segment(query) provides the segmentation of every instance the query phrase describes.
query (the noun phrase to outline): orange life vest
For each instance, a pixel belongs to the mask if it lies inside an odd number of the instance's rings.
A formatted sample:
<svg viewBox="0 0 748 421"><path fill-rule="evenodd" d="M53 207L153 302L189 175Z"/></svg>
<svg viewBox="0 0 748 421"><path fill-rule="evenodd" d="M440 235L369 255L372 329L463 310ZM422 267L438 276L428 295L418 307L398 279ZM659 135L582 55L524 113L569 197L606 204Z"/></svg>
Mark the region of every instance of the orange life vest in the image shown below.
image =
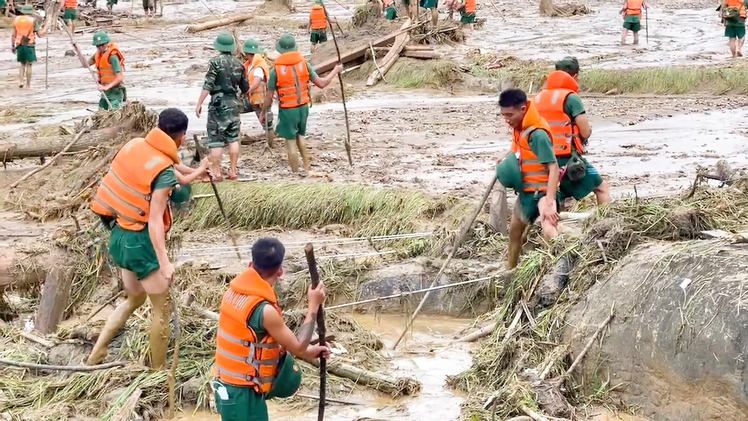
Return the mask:
<svg viewBox="0 0 748 421"><path fill-rule="evenodd" d="M28 44L35 44L35 33L34 28L35 24L35 20L33 17L24 15L25 16L17 16L14 21L14 28L16 33L15 44L20 46L22 37L25 36L28 38Z"/></svg>
<svg viewBox="0 0 748 421"><path fill-rule="evenodd" d="M266 82L269 76L269 65L261 54L254 54L252 62L248 60L244 63L245 70L250 86L254 78L254 73L255 69L259 68L263 70L264 79L255 90L251 91L249 99L251 104L259 105L263 104L266 91Z"/></svg>
<svg viewBox="0 0 748 421"><path fill-rule="evenodd" d="M102 179L94 197L90 203L91 210L98 215L116 218L117 223L121 228L132 231L144 230L149 219L152 181L164 170L179 162L176 142L160 129L154 128L143 138L136 138L129 141L117 152L106 175ZM163 217L167 233L172 221L168 205Z"/></svg>
<svg viewBox="0 0 748 421"><path fill-rule="evenodd" d="M267 302L281 314L281 310L277 303L277 296L271 285L260 276L255 269L250 267L232 280L221 302L216 339L217 343L215 358L215 372L221 381L229 384L241 386L252 386L256 392L264 394L269 391L278 372L278 364L284 351L268 333L262 338L258 338L254 330L248 327L247 320L260 303Z"/></svg>
<svg viewBox="0 0 748 421"><path fill-rule="evenodd" d="M312 30L327 29L327 22L324 7L320 5L316 4L311 7L310 14L310 21Z"/></svg>
<svg viewBox="0 0 748 421"><path fill-rule="evenodd" d="M464 6L465 8L465 13L474 13L475 11L476 5L476 1L474 0L465 0Z"/></svg>
<svg viewBox="0 0 748 421"><path fill-rule="evenodd" d="M561 70L552 71L547 77L545 88L536 96L534 102L539 114L549 125L551 129L554 154L558 157L569 157L572 152L572 142L578 153L584 153L578 127L574 125L571 118L564 111L564 103L568 95L578 92L578 83L572 76Z"/></svg>
<svg viewBox="0 0 748 421"><path fill-rule="evenodd" d="M276 73L276 87L281 108L292 108L307 104L309 101L309 87L310 77L305 59L299 51L291 51L282 54L274 61L274 69Z"/></svg>
<svg viewBox="0 0 748 421"><path fill-rule="evenodd" d="M726 0L726 5L729 7L735 8L739 9L739 17L745 19L746 17L746 8L744 2L741 0Z"/></svg>
<svg viewBox="0 0 748 421"><path fill-rule="evenodd" d="M110 42L107 46L107 50L102 54L97 50L94 61L95 60L99 76L99 82L102 84L110 83L115 80L116 76L109 59L112 54L116 55L119 59L121 68L120 71L124 71L124 58L122 54L119 50L116 44Z"/></svg>
<svg viewBox="0 0 748 421"><path fill-rule="evenodd" d="M626 15L632 15L641 16L641 11L643 4L643 0L627 0L626 5Z"/></svg>
<svg viewBox="0 0 748 421"><path fill-rule="evenodd" d="M77 8L77 0L64 0L64 6L66 9L69 8Z"/></svg>
<svg viewBox="0 0 748 421"><path fill-rule="evenodd" d="M549 125L539 114L533 102L528 99L526 112L522 122L522 129L513 129L513 137L512 152L518 154L518 159L522 175L523 187L523 192L542 192L547 190L548 176L548 171L544 164L539 163L537 155L531 149L529 143L529 138L532 132L539 129L546 131L552 139L552 133Z"/></svg>

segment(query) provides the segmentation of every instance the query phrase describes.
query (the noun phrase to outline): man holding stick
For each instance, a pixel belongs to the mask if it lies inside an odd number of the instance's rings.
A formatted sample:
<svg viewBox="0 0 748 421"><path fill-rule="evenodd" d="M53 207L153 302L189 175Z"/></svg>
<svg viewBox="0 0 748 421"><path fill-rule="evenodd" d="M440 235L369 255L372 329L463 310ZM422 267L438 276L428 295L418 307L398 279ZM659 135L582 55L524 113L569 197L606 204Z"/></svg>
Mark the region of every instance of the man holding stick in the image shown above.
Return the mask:
<svg viewBox="0 0 748 421"><path fill-rule="evenodd" d="M124 85L124 57L116 45L112 42L106 32L101 31L94 34L92 43L97 49L95 55L89 59L88 66L95 65L97 69L99 90L107 98L102 97L99 101L99 109L108 111L110 103L112 111L118 109L126 100L126 91Z"/></svg>
<svg viewBox="0 0 748 421"><path fill-rule="evenodd" d="M295 393L301 383L301 375L291 355L308 358L329 357L329 348L317 345L309 345L314 331L318 308L325 302L325 289L322 282L314 289L310 287L307 293L308 310L304 321L296 336L285 324L274 287L283 274L283 263L285 248L279 240L272 238L261 238L252 245L252 262L246 270L230 282L228 291L223 295L218 322L215 379L211 384L215 394L217 408L222 421L269 421L266 399L287 397Z"/></svg>

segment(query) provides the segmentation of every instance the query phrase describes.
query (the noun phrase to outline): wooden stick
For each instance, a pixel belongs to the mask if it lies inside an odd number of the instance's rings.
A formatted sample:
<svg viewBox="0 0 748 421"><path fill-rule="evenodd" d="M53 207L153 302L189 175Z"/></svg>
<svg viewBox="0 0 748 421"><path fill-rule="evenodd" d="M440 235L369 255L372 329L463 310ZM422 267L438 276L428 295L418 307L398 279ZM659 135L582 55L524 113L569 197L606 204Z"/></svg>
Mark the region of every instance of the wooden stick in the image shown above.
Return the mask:
<svg viewBox="0 0 748 421"><path fill-rule="evenodd" d="M349 164L352 166L351 148L350 139L350 128L347 109L344 83L342 78L342 74L338 74L338 78L341 92L341 96L345 119L347 136L344 144ZM332 35L338 58L338 63L342 65L341 55L334 30L331 30ZM324 5L322 5L329 26L332 28L330 17Z"/></svg>
<svg viewBox="0 0 748 421"><path fill-rule="evenodd" d="M506 22L506 20L502 12L501 11L493 1L494 0L488 0L491 4L497 11L503 22Z"/></svg>
<svg viewBox="0 0 748 421"><path fill-rule="evenodd" d="M319 394L318 421L324 421L326 390L327 364L327 360L320 355L319 360L319 369L320 383ZM311 288L316 289L319 284L319 275L317 267L313 244L309 242L305 247L305 253L311 280ZM316 319L318 331L319 343L320 346L325 346L326 330L324 316L324 309L322 304L318 308Z"/></svg>
<svg viewBox="0 0 748 421"><path fill-rule="evenodd" d="M376 54L374 50L373 45L369 41L369 45L371 52L372 56L372 60L381 77L385 82L389 83L386 79L384 73L378 64L376 60Z"/></svg>
<svg viewBox="0 0 748 421"><path fill-rule="evenodd" d="M67 25L63 25L63 29L65 30L68 35L73 47L81 63L81 65L89 71L98 90L99 88L99 81L94 72L88 64L88 62L83 55ZM104 99L108 106L108 110L112 110L112 105L105 93L101 91L101 95Z"/></svg>
<svg viewBox="0 0 748 421"><path fill-rule="evenodd" d="M541 415L535 412L525 405L521 405L520 410L526 414L535 421L549 421L548 419Z"/></svg>
<svg viewBox="0 0 748 421"><path fill-rule="evenodd" d="M105 307L114 301L119 297L123 295L124 295L124 291L119 291L119 292L108 299L93 311L90 313L86 319L86 321L89 321Z"/></svg>
<svg viewBox="0 0 748 421"><path fill-rule="evenodd" d="M175 376L178 360L181 331L179 320L178 305L174 300L171 288L169 290L169 299L172 305L172 309L174 344L171 365L167 375L168 389L168 398L169 408L168 419L173 419L175 411Z"/></svg>
<svg viewBox="0 0 748 421"><path fill-rule="evenodd" d="M35 174L45 169L50 166L57 161L57 159L70 149L81 137L84 134L88 131L88 128L85 128L75 136L62 150L49 160L43 165L32 170L21 178L12 184L8 187L12 190L20 184Z"/></svg>
<svg viewBox="0 0 748 421"><path fill-rule="evenodd" d="M132 413L137 406L138 401L143 391L139 388L136 388L130 396L125 400L111 420L112 421L129 421L132 417Z"/></svg>
<svg viewBox="0 0 748 421"><path fill-rule="evenodd" d="M363 403L355 402L344 400L332 398L326 398L326 402L343 404L346 405L364 405ZM320 397L315 395L300 393L296 393L295 396L296 396L309 399L320 400Z"/></svg>
<svg viewBox="0 0 748 421"><path fill-rule="evenodd" d="M88 366L68 366L50 365L30 363L20 362L4 359L0 359L0 365L4 365L21 368L44 370L69 371L82 372L87 372L126 366L126 362L112 362L103 364Z"/></svg>
<svg viewBox="0 0 748 421"><path fill-rule="evenodd" d="M459 342L473 342L479 339L489 335L496 329L497 323L495 322L487 325L479 329L468 334L457 340Z"/></svg>
<svg viewBox="0 0 748 421"><path fill-rule="evenodd" d="M456 254L459 247L466 237L472 225L481 211L497 180L495 176L493 176L479 203L472 215L468 223L464 226L453 247L447 259L443 264L440 270L428 288L433 288L441 276L448 265ZM412 325L429 296L431 292L426 292L420 303L407 323L405 328L395 343L392 349L396 349L403 338Z"/></svg>
<svg viewBox="0 0 748 421"><path fill-rule="evenodd" d="M32 334L28 332L22 331L18 333L22 337L26 339L39 344L48 348L52 348L56 345L55 343L51 341Z"/></svg>
<svg viewBox="0 0 748 421"><path fill-rule="evenodd" d="M49 37L45 36L46 45L45 56L45 89L49 89L48 78L48 72L49 52Z"/></svg>

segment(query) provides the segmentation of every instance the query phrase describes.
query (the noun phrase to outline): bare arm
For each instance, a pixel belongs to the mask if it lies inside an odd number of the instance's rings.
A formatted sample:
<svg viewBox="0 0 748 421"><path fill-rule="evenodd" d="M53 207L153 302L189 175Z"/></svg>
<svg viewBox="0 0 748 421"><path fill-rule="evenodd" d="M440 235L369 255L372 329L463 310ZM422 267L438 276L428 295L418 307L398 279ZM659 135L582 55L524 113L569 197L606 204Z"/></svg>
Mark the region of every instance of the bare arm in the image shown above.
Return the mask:
<svg viewBox="0 0 748 421"><path fill-rule="evenodd" d="M159 265L163 266L169 263L165 240L165 234L166 234L163 217L168 205L168 198L170 189L159 189L153 191L150 204L150 213L148 223L148 228L149 236L158 260Z"/></svg>
<svg viewBox="0 0 748 421"><path fill-rule="evenodd" d="M105 85L104 88L105 90L109 90L120 85L124 80L124 74L121 70L120 72L116 73L114 81L110 83Z"/></svg>
<svg viewBox="0 0 748 421"><path fill-rule="evenodd" d="M15 31L15 27L12 32L11 40L11 44L14 48L16 46L15 41L17 34L16 29Z"/></svg>
<svg viewBox="0 0 748 421"><path fill-rule="evenodd" d="M198 171L198 169L195 169L183 164L179 163L174 165L175 170L187 175L192 173Z"/></svg>
<svg viewBox="0 0 748 421"><path fill-rule="evenodd" d="M248 93L251 92L252 92L258 88L262 82L262 78L258 77L253 77L252 81L249 88Z"/></svg>
<svg viewBox="0 0 748 421"><path fill-rule="evenodd" d="M586 114L578 114L574 119L574 123L579 129L580 135L582 140L585 141L589 139L591 135L592 131L591 127L587 118Z"/></svg>
<svg viewBox="0 0 748 421"><path fill-rule="evenodd" d="M548 182L547 186L546 197L551 198L555 201L557 188L559 181L559 167L557 162L553 162L545 165L548 170Z"/></svg>
<svg viewBox="0 0 748 421"><path fill-rule="evenodd" d="M325 77L320 77L318 76L312 79L313 84L319 88L322 89L329 85L333 79L337 76L338 72L334 71L330 71Z"/></svg>
<svg viewBox="0 0 748 421"><path fill-rule="evenodd" d="M203 103L207 97L210 93L208 90L203 89L200 94L197 104L197 107L201 107Z"/></svg>
<svg viewBox="0 0 748 421"><path fill-rule="evenodd" d="M316 355L308 355L307 352L308 347L314 327L314 321L316 317L316 313L308 312L304 322L299 332L299 337L295 336L291 330L286 325L281 315L271 306L265 306L263 309L263 326L272 338L289 352L295 356L308 357L316 357Z"/></svg>

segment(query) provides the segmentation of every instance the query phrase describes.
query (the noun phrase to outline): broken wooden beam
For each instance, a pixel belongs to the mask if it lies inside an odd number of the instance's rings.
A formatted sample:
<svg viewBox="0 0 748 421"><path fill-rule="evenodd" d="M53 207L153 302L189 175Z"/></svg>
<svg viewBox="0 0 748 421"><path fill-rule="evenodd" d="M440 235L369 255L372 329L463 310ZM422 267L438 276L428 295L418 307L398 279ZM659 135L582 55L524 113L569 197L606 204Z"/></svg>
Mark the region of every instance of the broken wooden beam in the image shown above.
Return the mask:
<svg viewBox="0 0 748 421"><path fill-rule="evenodd" d="M366 370L347 364L338 361L334 359L329 359L327 366L327 371L333 375L351 380L360 385L370 387L391 396L414 395L418 393L421 388L421 384L418 380L408 377L394 377L380 373ZM319 367L319 359L300 358L304 361L316 367Z"/></svg>
<svg viewBox="0 0 748 421"><path fill-rule="evenodd" d="M205 22L188 26L186 30L190 33L194 33L206 30L228 25L235 23L239 23L250 19L254 16L253 13L248 12L244 13L239 13L223 17L218 19Z"/></svg>
<svg viewBox="0 0 748 421"><path fill-rule="evenodd" d="M392 67L399 57L405 45L410 40L410 36L409 32L404 32L397 35L390 50L384 58L379 69L375 70L369 77L367 80L366 86L373 86L386 75L386 74ZM411 20L409 17L403 24L400 29L403 30L411 26Z"/></svg>
<svg viewBox="0 0 748 421"><path fill-rule="evenodd" d="M437 59L441 57L440 54L432 50L405 50L399 55L402 57L412 58L426 60L433 59Z"/></svg>
<svg viewBox="0 0 748 421"><path fill-rule="evenodd" d="M73 278L73 274L71 268L62 262L55 262L51 266L45 280L41 295L41 298L35 320L35 327L41 334L50 334L56 332L57 327L62 319L64 311L68 305Z"/></svg>

